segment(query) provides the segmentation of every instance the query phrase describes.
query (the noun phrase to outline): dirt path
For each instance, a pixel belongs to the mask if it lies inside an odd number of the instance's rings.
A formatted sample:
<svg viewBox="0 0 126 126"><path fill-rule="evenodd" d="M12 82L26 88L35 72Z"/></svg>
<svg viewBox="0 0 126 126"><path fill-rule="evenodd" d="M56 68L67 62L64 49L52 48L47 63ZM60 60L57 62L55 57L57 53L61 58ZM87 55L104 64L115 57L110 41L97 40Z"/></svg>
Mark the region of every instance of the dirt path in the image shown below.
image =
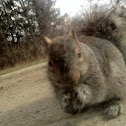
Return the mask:
<svg viewBox="0 0 126 126"><path fill-rule="evenodd" d="M60 107L56 98L52 87L47 79L46 68L46 63L43 63L38 65L11 73L4 75L0 77L0 126L126 126L126 112L122 115L115 119L111 119L111 120L106 119L102 109L89 110L86 112L80 115L75 115L75 116L64 113L60 108Z"/></svg>

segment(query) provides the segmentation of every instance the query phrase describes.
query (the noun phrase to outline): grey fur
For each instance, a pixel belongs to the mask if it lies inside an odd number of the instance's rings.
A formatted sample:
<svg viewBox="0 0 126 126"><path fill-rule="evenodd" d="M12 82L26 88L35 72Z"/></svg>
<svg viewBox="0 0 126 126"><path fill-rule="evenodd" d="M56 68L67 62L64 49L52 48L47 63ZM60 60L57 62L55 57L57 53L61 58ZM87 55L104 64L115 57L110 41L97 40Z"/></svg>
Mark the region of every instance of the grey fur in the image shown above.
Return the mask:
<svg viewBox="0 0 126 126"><path fill-rule="evenodd" d="M89 36L82 36L78 39L84 42L78 42L80 41L74 39L68 35L69 36L64 36L53 39L51 44L49 46L49 59L48 72L49 78L56 90L56 93L59 99L61 107L67 112L72 113L77 113L84 109L86 107L90 106L114 99L118 99L120 101L125 100L126 94L126 70L124 58L125 53L123 54L122 55L122 51L118 48L111 42L107 40ZM122 112L122 108L120 104L115 103L106 110L106 113L110 115L111 117L115 117L121 114ZM77 56L77 52L76 51L78 48L81 52L82 57L81 61Z"/></svg>

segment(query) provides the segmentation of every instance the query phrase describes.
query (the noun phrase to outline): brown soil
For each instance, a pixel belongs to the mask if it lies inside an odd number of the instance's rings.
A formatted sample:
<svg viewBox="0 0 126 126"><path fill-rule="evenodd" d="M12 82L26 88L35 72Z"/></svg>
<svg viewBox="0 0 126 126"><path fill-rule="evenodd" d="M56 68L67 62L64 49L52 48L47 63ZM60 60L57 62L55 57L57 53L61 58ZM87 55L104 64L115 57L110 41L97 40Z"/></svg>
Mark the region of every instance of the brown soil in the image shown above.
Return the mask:
<svg viewBox="0 0 126 126"><path fill-rule="evenodd" d="M108 119L104 114L104 110L99 108L91 109L90 109L82 114L78 115L74 115L68 114L62 111L59 105L58 101L55 96L53 87L52 87L47 78L46 63L45 63L37 65L14 72L4 75L0 77L0 126L126 126L126 112L120 116L116 118L112 119Z"/></svg>

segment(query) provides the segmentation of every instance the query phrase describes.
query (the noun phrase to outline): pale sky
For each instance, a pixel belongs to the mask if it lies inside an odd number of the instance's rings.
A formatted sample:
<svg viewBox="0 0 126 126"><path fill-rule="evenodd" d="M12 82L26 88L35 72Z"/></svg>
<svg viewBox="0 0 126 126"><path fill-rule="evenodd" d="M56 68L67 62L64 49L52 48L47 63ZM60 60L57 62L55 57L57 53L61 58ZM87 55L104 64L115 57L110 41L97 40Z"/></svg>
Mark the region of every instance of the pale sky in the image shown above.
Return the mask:
<svg viewBox="0 0 126 126"><path fill-rule="evenodd" d="M55 7L60 8L61 14L62 15L66 13L67 13L72 16L73 15L74 15L80 11L81 10L81 6L82 4L84 9L88 9L90 5L88 1L86 0L57 0L56 5ZM99 0L98 4L99 3L101 5L105 3L106 4L107 4L111 1L109 0ZM97 3L97 0L93 0L92 4L93 2L93 4Z"/></svg>

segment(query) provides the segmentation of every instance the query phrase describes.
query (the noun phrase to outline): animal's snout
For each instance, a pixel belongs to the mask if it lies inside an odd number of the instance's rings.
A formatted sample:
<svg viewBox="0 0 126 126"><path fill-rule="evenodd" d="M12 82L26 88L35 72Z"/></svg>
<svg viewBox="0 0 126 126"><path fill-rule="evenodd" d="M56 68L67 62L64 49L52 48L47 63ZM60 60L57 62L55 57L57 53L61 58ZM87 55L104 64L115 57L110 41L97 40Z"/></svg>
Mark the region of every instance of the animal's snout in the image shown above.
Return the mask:
<svg viewBox="0 0 126 126"><path fill-rule="evenodd" d="M75 70L71 70L70 73L69 73L74 83L77 84L80 78L80 76L79 72Z"/></svg>
<svg viewBox="0 0 126 126"><path fill-rule="evenodd" d="M66 81L73 84L77 84L80 78L80 76L79 72L73 69L68 69L64 74L63 76Z"/></svg>

